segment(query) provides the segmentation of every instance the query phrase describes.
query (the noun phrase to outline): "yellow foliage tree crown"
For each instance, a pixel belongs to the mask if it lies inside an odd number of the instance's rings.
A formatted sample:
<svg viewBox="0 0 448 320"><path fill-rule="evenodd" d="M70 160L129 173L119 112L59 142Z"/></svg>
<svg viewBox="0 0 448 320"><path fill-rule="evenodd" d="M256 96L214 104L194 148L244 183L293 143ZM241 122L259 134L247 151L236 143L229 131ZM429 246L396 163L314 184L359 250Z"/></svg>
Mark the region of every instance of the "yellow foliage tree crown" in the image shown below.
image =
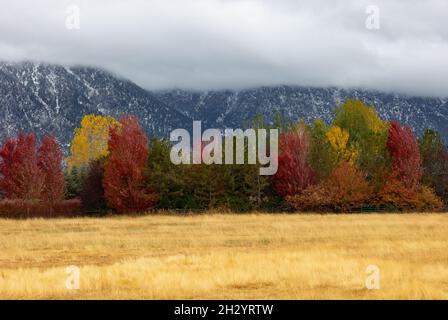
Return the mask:
<svg viewBox="0 0 448 320"><path fill-rule="evenodd" d="M81 127L75 129L75 134L70 147L71 155L67 161L68 168L78 167L88 165L90 161L103 157L108 155L108 149L109 129L120 124L111 116L103 116L90 114L84 116L81 122Z"/></svg>

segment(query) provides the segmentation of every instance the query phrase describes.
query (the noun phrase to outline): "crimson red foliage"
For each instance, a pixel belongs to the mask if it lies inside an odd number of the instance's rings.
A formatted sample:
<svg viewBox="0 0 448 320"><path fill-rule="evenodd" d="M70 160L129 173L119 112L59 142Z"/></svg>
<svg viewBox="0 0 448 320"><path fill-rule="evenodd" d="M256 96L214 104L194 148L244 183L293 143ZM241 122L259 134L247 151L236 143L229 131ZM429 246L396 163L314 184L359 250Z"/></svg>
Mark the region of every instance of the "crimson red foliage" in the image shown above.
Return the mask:
<svg viewBox="0 0 448 320"><path fill-rule="evenodd" d="M307 160L310 148L310 137L308 132L303 128L299 127L297 130L291 131L281 135L279 139L279 146L280 150L278 158L278 170L274 177L274 185L277 192L283 197L292 196L300 193L311 184L314 182L314 173L310 166L307 164Z"/></svg>
<svg viewBox="0 0 448 320"><path fill-rule="evenodd" d="M390 125L387 144L387 147L391 156L393 176L403 183L406 188L416 189L418 186L422 176L421 159L417 141L410 128L406 127L401 127L399 123L393 120Z"/></svg>
<svg viewBox="0 0 448 320"><path fill-rule="evenodd" d="M44 181L41 198L44 202L55 203L62 201L64 199L65 191L65 183L64 176L61 165L63 159L63 155L58 143L53 136L44 136L42 143L38 151L38 165L43 175Z"/></svg>
<svg viewBox="0 0 448 320"><path fill-rule="evenodd" d="M36 150L36 138L34 134L26 134L20 133L17 139L13 138L8 138L0 150L0 156L2 160L0 164L0 184L4 197L12 199L35 200L40 199L42 189L44 182L44 177L38 163L38 158Z"/></svg>
<svg viewBox="0 0 448 320"><path fill-rule="evenodd" d="M142 211L153 207L157 201L157 196L148 190L145 172L149 152L148 147L148 141L136 117L127 115L120 119L120 126L110 128L110 135L108 144L110 155L105 164L103 184L106 198L109 206L121 212L133 212Z"/></svg>

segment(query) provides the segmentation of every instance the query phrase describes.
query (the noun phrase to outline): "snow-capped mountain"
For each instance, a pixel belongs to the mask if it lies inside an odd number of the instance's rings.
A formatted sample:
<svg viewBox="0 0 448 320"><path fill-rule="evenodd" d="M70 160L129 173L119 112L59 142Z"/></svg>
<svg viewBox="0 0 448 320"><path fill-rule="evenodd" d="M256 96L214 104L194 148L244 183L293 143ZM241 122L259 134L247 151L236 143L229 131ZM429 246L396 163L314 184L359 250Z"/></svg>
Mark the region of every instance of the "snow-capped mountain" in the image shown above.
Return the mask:
<svg viewBox="0 0 448 320"><path fill-rule="evenodd" d="M193 92L178 90L159 92L154 95L160 100L191 118L201 120L209 127L225 127L234 128L240 126L243 120L250 120L257 114L263 114L268 121L273 121L275 115L278 110L283 116L293 120L301 118L310 123L318 117L329 123L334 115L334 110L339 104L347 99L358 99L375 106L381 118L388 120L397 120L413 129L417 135L421 135L426 128L432 128L438 130L448 142L448 99L414 97L370 91L353 89L349 90L336 88L316 88L285 86L267 87L237 91L225 91Z"/></svg>
<svg viewBox="0 0 448 320"><path fill-rule="evenodd" d="M0 63L0 139L15 135L20 131L34 132L41 136L46 133L54 133L67 151L75 129L85 114L111 115L117 118L123 114L133 114L139 117L142 125L148 135L168 138L171 130L175 128L191 128L192 120L202 120L204 128L238 128L258 114L263 114L268 121L272 121L277 110L290 119L304 118L307 122L319 117L329 122L333 115L333 111L338 104L348 98L360 99L376 107L381 117L385 119L395 119L410 126L420 135L425 128L436 128L448 140L448 99L410 97L363 90L348 90L333 88L308 88L287 86L269 87L236 91L219 91L197 92L178 90L171 90L160 92L150 92L129 81L102 70L89 67L67 67L27 62L28 63Z"/></svg>
<svg viewBox="0 0 448 320"><path fill-rule="evenodd" d="M86 114L109 115L117 118L123 114L133 114L138 116L146 132L151 136L158 135L164 135L174 127L182 127L185 123L190 121L188 117L162 103L150 93L130 81L120 78L101 70L87 67L65 67L54 65L37 64L28 62L18 64L0 63L0 138L17 134L19 131L34 132L40 136L46 133L52 133L58 138L66 150L73 136L75 127L79 126L82 117Z"/></svg>

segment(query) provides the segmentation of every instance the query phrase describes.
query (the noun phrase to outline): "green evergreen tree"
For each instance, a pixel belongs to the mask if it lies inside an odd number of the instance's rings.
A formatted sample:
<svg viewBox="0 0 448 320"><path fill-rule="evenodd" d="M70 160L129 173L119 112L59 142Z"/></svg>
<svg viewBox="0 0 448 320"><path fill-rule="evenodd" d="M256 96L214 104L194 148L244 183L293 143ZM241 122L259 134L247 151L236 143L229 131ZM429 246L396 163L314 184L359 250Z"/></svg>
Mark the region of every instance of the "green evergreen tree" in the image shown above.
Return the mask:
<svg viewBox="0 0 448 320"><path fill-rule="evenodd" d="M427 129L419 141L419 147L422 160L422 165L423 171L422 182L423 184L433 188L438 196L441 197L444 202L448 204L448 149L444 144L442 138L438 132L431 129Z"/></svg>
<svg viewBox="0 0 448 320"><path fill-rule="evenodd" d="M311 167L315 173L318 181L320 181L329 176L329 175L336 164L335 154L330 144L326 135L328 128L322 120L318 119L314 121L313 125L308 126L310 132L311 142L310 152L308 160L308 163Z"/></svg>
<svg viewBox="0 0 448 320"><path fill-rule="evenodd" d="M65 199L72 199L79 198L82 189L82 185L85 177L88 171L88 167L82 166L78 167L74 167L70 170L65 170L64 175L66 186L66 190Z"/></svg>

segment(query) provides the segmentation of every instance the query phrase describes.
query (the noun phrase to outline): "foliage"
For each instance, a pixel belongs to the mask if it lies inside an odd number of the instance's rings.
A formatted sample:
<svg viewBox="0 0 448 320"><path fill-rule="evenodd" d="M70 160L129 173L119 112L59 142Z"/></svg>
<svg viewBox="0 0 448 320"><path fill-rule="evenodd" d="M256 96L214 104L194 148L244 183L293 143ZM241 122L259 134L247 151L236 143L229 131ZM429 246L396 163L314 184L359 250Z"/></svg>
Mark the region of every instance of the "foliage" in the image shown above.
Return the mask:
<svg viewBox="0 0 448 320"><path fill-rule="evenodd" d="M0 151L0 156L2 160L0 164L0 187L5 197L9 199L21 199L29 201L34 201L40 199L44 183L44 175L39 165L39 161L36 149L36 138L34 134L30 134L26 135L22 133L16 138L8 138Z"/></svg>
<svg viewBox="0 0 448 320"><path fill-rule="evenodd" d="M79 198L81 193L83 181L87 173L88 166L82 166L80 167L74 167L65 171L64 176L66 188L65 199L72 199Z"/></svg>
<svg viewBox="0 0 448 320"><path fill-rule="evenodd" d="M402 127L395 120L390 125L387 145L392 161L392 169L394 176L402 182L406 188L412 189L416 189L418 186L422 175L420 154L417 142L410 128Z"/></svg>
<svg viewBox="0 0 448 320"><path fill-rule="evenodd" d="M170 209L209 209L213 208L228 209L236 211L246 211L262 207L267 199L265 191L269 185L269 178L259 175L260 166L247 164L237 165L219 165L213 164L175 165L170 162L170 143L153 138L150 147L151 151L148 161L148 174L150 178L150 188L161 196L157 208ZM245 147L247 152L247 143Z"/></svg>
<svg viewBox="0 0 448 320"><path fill-rule="evenodd" d="M422 166L423 172L422 183L433 188L438 196L442 198L447 205L448 203L448 151L442 140L440 134L434 130L428 129L424 133L419 142L419 147L422 159Z"/></svg>
<svg viewBox="0 0 448 320"><path fill-rule="evenodd" d="M443 201L437 196L432 188L426 186L422 186L420 192L419 191L420 208L417 209L420 209L430 211L435 211L439 210L443 208Z"/></svg>
<svg viewBox="0 0 448 320"><path fill-rule="evenodd" d="M70 150L72 155L67 160L68 169L75 167L88 166L91 161L108 155L108 147L107 145L109 137L109 129L118 125L117 121L113 118L109 116L96 116L92 114L84 116L81 122L81 128L76 128L74 137L72 141Z"/></svg>
<svg viewBox="0 0 448 320"><path fill-rule="evenodd" d="M329 175L336 164L335 154L331 145L327 137L328 128L322 120L317 119L309 129L311 142L310 145L310 150L308 158L308 163L312 169L315 173L317 181L321 181Z"/></svg>
<svg viewBox="0 0 448 320"><path fill-rule="evenodd" d="M279 134L281 134L285 133L290 130L290 129L293 124L290 119L289 119L285 117L278 111L277 111L274 116L274 120L272 126L270 126L270 128L274 128L279 130Z"/></svg>
<svg viewBox="0 0 448 320"><path fill-rule="evenodd" d="M407 187L399 178L393 177L395 178L389 178L387 183L383 187L376 195L372 202L372 204L379 206L384 206L391 209L412 210L437 210L441 208L443 204L431 188L424 186L419 190Z"/></svg>
<svg viewBox="0 0 448 320"><path fill-rule="evenodd" d="M41 199L46 202L53 204L61 201L64 199L65 191L65 186L64 175L62 169L63 154L56 140L53 136L44 136L42 143L38 150L38 165L43 177L43 185Z"/></svg>
<svg viewBox="0 0 448 320"><path fill-rule="evenodd" d="M328 178L323 181L319 184L310 186L301 194L288 197L286 199L287 204L294 209L299 210L326 210L345 211L360 208L368 202L372 194L372 189L366 180L366 176L363 172L347 162L342 162L332 171Z"/></svg>
<svg viewBox="0 0 448 320"><path fill-rule="evenodd" d="M348 131L350 135L350 143L362 143L362 140L371 133L379 133L384 132L387 128L387 124L379 118L374 106L368 106L361 101L357 100L350 100L350 99L336 109L336 115L334 121L334 125L342 128Z"/></svg>
<svg viewBox="0 0 448 320"><path fill-rule="evenodd" d="M327 131L326 136L336 156L336 163L341 163L339 162L345 161L354 164L358 156L358 152L353 147L349 149L348 146L349 135L348 131L337 126L333 126Z"/></svg>
<svg viewBox="0 0 448 320"><path fill-rule="evenodd" d="M110 129L110 135L108 143L109 147L110 155L105 164L103 184L105 196L109 206L120 212L134 212L143 211L154 207L157 202L157 195L151 192L148 187L145 171L149 152L147 139L136 117L132 116L123 116L120 120L120 126L115 126Z"/></svg>
<svg viewBox="0 0 448 320"><path fill-rule="evenodd" d="M369 106L358 100L348 100L336 109L336 113L333 125L347 131L349 135L349 139L346 146L350 150L356 150L357 155L357 159L356 163L359 168L366 172L371 183L376 186L382 184L385 169L388 165L388 156L386 148L386 144L388 133L388 123L379 118L375 109L373 106Z"/></svg>
<svg viewBox="0 0 448 320"><path fill-rule="evenodd" d="M307 161L309 155L310 145L310 135L304 125L300 125L294 130L281 135L279 139L279 146L280 150L278 158L278 170L274 178L274 185L277 192L284 197L299 194L314 181L314 172L308 164Z"/></svg>
<svg viewBox="0 0 448 320"><path fill-rule="evenodd" d="M0 213L13 216L70 214L79 210L80 198L84 210L103 210L109 207L120 212L136 212L153 208L194 210L199 209L215 209L238 211L284 208L285 204L296 210L356 210L364 206L406 210L437 210L442 207L441 198L448 205L448 151L439 134L428 129L418 143L410 128L403 127L396 121L388 122L381 120L373 107L356 100L348 100L337 108L334 121L328 125L318 119L308 126L303 120L293 123L277 112L273 123L267 123L261 114L245 126L255 129L279 128L279 141L278 172L273 176L260 176L261 164L218 165L212 164L174 165L170 159L171 145L168 141L153 139L150 146L136 117L123 116L118 123L110 117L89 115L84 118L74 137L67 169L62 173L63 155L55 138L45 135L39 147L34 134L21 134L16 138L7 138L0 150L0 193L3 199L0 204ZM249 147L246 141L244 147L246 156ZM222 152L225 158L226 149L223 144Z"/></svg>

